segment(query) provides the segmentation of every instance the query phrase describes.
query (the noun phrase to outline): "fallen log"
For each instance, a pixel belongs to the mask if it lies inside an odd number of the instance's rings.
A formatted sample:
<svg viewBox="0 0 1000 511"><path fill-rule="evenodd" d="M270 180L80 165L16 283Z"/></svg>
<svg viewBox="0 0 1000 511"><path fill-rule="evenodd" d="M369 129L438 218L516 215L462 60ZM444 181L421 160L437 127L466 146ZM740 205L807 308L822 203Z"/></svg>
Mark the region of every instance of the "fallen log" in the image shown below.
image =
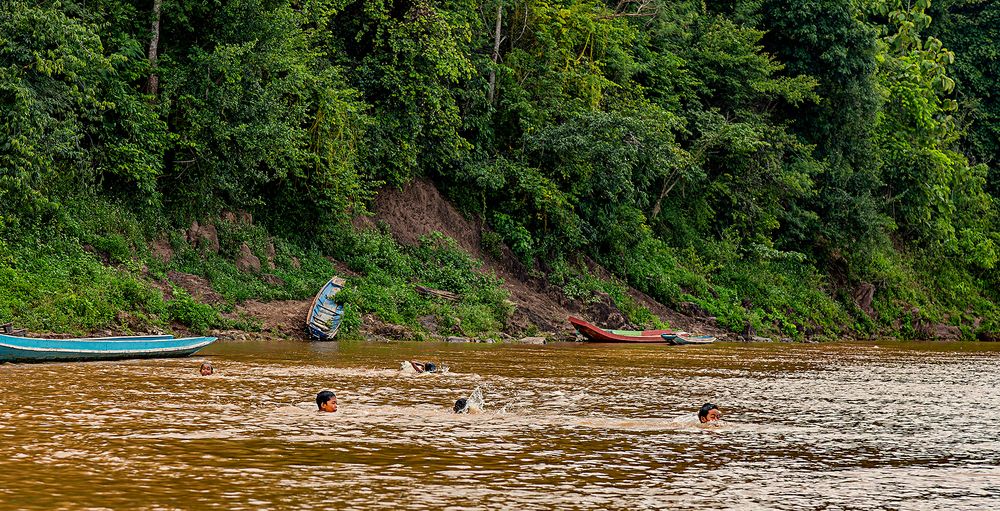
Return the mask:
<svg viewBox="0 0 1000 511"><path fill-rule="evenodd" d="M415 291L416 291L423 296L443 299L450 301L456 301L460 298L457 294L447 291L434 289L419 285L415 285Z"/></svg>
<svg viewBox="0 0 1000 511"><path fill-rule="evenodd" d="M14 329L12 322L7 322L9 323L0 324L0 330L3 334L19 336L24 334L27 332L23 329Z"/></svg>

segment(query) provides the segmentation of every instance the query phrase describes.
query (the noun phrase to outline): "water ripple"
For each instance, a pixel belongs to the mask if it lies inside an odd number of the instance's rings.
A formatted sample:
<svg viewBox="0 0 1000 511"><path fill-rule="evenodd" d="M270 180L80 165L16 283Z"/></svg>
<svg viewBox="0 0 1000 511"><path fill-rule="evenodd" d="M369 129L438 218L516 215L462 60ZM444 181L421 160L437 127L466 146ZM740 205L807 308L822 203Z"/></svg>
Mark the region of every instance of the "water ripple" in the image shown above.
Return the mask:
<svg viewBox="0 0 1000 511"><path fill-rule="evenodd" d="M327 344L245 342L214 345L207 354L218 371L213 377L197 377L198 359L0 366L0 509L477 509L838 509L1000 509L1000 441L995 431L1000 418L1000 347L978 344L723 345L680 350L661 346L465 346L426 344ZM444 375L409 375L395 370L404 359L436 360L452 367ZM474 414L451 414L451 404L477 387L484 391L485 411ZM717 427L703 428L693 419L696 408L708 400L719 404L727 419ZM311 398L325 387L337 391L340 410L334 414L317 413Z"/></svg>

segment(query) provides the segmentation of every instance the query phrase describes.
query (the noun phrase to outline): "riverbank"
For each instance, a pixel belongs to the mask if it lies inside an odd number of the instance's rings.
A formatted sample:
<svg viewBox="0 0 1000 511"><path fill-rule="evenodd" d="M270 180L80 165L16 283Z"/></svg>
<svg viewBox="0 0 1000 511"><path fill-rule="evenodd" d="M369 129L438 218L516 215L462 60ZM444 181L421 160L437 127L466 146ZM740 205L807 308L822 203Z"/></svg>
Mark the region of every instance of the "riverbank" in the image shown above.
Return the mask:
<svg viewBox="0 0 1000 511"><path fill-rule="evenodd" d="M996 2L844 3L818 17L812 3L782 7L756 2L601 3L578 0L500 6L475 2L366 4L276 1L253 4L199 1L145 5L120 0L13 2L0 7L0 231L0 318L39 334L160 331L286 331L299 308L331 274L347 275L345 336L502 338L562 334L570 312L611 328L668 326L747 339L818 341L846 338L996 339L1000 330L1000 148L992 50L998 37ZM418 286L452 294L425 296Z"/></svg>
<svg viewBox="0 0 1000 511"><path fill-rule="evenodd" d="M678 261L673 268L678 300L668 305L633 287L588 257L541 262L529 269L478 220L462 215L428 180L417 180L402 189L384 189L373 202L372 213L322 239L306 240L276 236L246 211L223 212L178 229L150 223L130 208L110 203L69 204L53 221L0 248L0 285L7 291L0 299L0 318L39 335L95 335L155 332L206 333L233 338L247 335L305 339L304 320L312 296L332 274L347 278L347 287L337 298L348 306L341 337L398 340L488 339L499 343L534 337L568 341L576 335L565 318L577 315L609 329L671 328L709 334L731 341L819 341L849 338L966 339L997 340L993 325L971 307L965 311L926 308L902 301L892 289L863 284L834 286L799 268L782 270L780 266L749 266L728 276L701 260Z"/></svg>

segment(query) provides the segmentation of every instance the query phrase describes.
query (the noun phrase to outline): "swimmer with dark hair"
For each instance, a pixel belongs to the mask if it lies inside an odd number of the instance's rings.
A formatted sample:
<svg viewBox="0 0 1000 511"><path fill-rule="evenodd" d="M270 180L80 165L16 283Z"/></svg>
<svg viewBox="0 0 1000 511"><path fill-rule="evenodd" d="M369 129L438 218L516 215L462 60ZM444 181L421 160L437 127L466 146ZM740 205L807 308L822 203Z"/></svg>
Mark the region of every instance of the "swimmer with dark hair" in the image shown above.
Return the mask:
<svg viewBox="0 0 1000 511"><path fill-rule="evenodd" d="M712 422L721 420L722 414L717 405L710 403L706 403L699 409L698 413L699 423L705 423Z"/></svg>
<svg viewBox="0 0 1000 511"><path fill-rule="evenodd" d="M214 368L211 363L205 362L201 364L199 369L200 375L204 376L208 376L214 374Z"/></svg>
<svg viewBox="0 0 1000 511"><path fill-rule="evenodd" d="M453 407L454 413L479 413L483 411L485 406L485 401L482 389L480 387L476 387L469 395L468 397L461 398L456 401Z"/></svg>
<svg viewBox="0 0 1000 511"><path fill-rule="evenodd" d="M325 390L318 393L316 397L316 403L320 412L334 413L338 410L337 398L334 392L327 390Z"/></svg>
<svg viewBox="0 0 1000 511"><path fill-rule="evenodd" d="M432 362L404 361L401 365L401 371L406 372L414 372L418 374L423 373L442 373L446 371L448 367L440 366Z"/></svg>

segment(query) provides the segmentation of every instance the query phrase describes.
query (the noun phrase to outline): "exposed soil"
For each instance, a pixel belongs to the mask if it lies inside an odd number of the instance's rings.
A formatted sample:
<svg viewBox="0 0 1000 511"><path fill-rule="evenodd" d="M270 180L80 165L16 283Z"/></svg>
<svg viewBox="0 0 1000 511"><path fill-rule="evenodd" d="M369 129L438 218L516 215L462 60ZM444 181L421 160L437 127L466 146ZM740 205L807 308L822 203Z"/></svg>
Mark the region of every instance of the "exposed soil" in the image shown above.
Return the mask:
<svg viewBox="0 0 1000 511"><path fill-rule="evenodd" d="M162 291L165 298L169 300L173 298L173 290L170 284L172 284L183 289L195 299L200 302L215 305L225 301L221 295L213 290L209 281L203 277L171 270L167 275L167 280L159 281L154 282L154 285Z"/></svg>
<svg viewBox="0 0 1000 511"><path fill-rule="evenodd" d="M290 300L265 302L252 300L237 305L233 312L223 315L229 320L249 319L258 324L264 334L269 334L277 337L306 339L307 335L304 324L311 300ZM225 302L223 297L212 289L210 282L203 277L175 271L169 271L166 280L156 281L152 284L162 291L166 300L174 299L172 284L183 289L199 302L215 305ZM229 338L239 338L243 334L238 331L217 331L212 334ZM173 324L172 329L178 333L186 333L187 329L182 324Z"/></svg>
<svg viewBox="0 0 1000 511"><path fill-rule="evenodd" d="M579 307L567 307L561 299L562 294L539 279L531 279L507 249L501 261L484 254L481 245L482 224L478 220L466 218L428 180L418 179L401 189L387 188L378 195L373 208L375 222L387 225L391 234L401 243L412 244L418 243L420 237L436 231L454 239L458 245L474 257L484 262L484 269L495 273L504 280L504 288L510 292L516 309L507 330L517 333L535 329L555 334L572 335L565 317L578 312Z"/></svg>
<svg viewBox="0 0 1000 511"><path fill-rule="evenodd" d="M305 320L312 300L288 300L265 302L250 300L238 306L235 312L226 316L233 320L241 317L249 317L259 322L262 330L266 332L284 337L306 339Z"/></svg>
<svg viewBox="0 0 1000 511"><path fill-rule="evenodd" d="M150 250L153 257L163 263L168 263L172 260L174 253L169 240L164 238L160 238L153 241L150 245Z"/></svg>
<svg viewBox="0 0 1000 511"><path fill-rule="evenodd" d="M384 188L376 198L374 205L374 221L385 222L396 240L406 244L416 244L422 236L438 231L456 240L462 248L477 258L483 259L481 248L481 222L467 219L448 202L431 182L418 178L401 190L391 187Z"/></svg>
<svg viewBox="0 0 1000 511"><path fill-rule="evenodd" d="M572 338L576 335L566 319L570 315L581 316L600 325L613 328L630 327L609 299L586 305L566 298L562 292L542 279L531 277L508 248L503 247L502 258L498 260L484 252L481 247L482 222L466 218L428 180L415 180L402 189L388 188L379 193L374 205L374 221L364 220L355 223L359 228L383 223L398 241L409 244L417 243L421 236L437 231L451 237L467 252L484 262L484 269L495 272L504 282L504 288L509 291L516 310L507 328L510 333L517 334L537 330L559 338ZM635 299L676 328L715 334L726 333L714 324L714 318L695 317L672 310L637 290L630 288L630 293ZM592 271L605 278L611 277L607 271L592 261L587 261Z"/></svg>

